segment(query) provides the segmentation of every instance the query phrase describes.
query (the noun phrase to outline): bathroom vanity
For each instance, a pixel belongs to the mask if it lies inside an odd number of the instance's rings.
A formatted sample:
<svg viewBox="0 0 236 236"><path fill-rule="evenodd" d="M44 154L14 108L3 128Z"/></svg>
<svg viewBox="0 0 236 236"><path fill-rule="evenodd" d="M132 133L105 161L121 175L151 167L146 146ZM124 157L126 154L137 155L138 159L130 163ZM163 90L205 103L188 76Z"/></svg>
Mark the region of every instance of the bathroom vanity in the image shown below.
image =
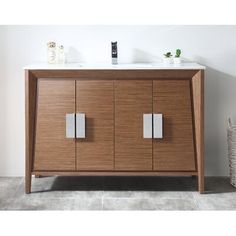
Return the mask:
<svg viewBox="0 0 236 236"><path fill-rule="evenodd" d="M44 64L25 67L26 149L26 167L25 190L27 194L31 192L31 175L103 176L197 176L198 182L198 189L201 194L204 190L204 67L195 63L184 63L178 66L158 64L148 64L94 65L50 65Z"/></svg>

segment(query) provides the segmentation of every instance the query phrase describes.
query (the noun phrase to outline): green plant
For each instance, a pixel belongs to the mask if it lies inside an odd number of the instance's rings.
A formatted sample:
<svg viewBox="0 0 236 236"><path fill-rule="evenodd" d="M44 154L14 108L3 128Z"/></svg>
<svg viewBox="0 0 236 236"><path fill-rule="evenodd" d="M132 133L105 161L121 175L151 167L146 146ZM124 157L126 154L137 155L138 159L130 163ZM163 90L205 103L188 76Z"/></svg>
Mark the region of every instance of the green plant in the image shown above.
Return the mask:
<svg viewBox="0 0 236 236"><path fill-rule="evenodd" d="M163 55L167 58L173 57L172 56L171 52L167 52L167 53Z"/></svg>
<svg viewBox="0 0 236 236"><path fill-rule="evenodd" d="M181 50L180 49L176 49L176 52L175 57L178 58L179 58L181 54Z"/></svg>

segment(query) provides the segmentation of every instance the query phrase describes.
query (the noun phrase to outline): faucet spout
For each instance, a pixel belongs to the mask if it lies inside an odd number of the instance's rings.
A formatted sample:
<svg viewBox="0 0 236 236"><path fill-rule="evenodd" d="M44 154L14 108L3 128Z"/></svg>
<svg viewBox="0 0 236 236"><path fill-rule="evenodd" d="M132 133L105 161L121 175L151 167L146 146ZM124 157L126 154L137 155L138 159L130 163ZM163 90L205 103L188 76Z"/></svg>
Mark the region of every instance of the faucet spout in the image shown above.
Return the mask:
<svg viewBox="0 0 236 236"><path fill-rule="evenodd" d="M112 64L114 65L118 64L118 55L117 42L111 42L112 51L111 49L112 53Z"/></svg>

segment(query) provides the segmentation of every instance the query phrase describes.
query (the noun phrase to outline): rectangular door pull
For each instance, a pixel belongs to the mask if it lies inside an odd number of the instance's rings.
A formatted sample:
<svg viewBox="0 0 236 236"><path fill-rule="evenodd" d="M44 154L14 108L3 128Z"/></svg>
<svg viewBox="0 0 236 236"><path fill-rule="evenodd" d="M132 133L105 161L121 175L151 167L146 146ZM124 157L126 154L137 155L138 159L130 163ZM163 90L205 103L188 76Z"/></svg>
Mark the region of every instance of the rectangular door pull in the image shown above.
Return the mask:
<svg viewBox="0 0 236 236"><path fill-rule="evenodd" d="M71 114L66 114L66 138L75 138L75 114L73 113Z"/></svg>
<svg viewBox="0 0 236 236"><path fill-rule="evenodd" d="M85 114L83 113L76 113L76 138L85 138Z"/></svg>
<svg viewBox="0 0 236 236"><path fill-rule="evenodd" d="M153 134L154 138L161 138L159 139L163 138L163 115L161 114L153 114L153 124L154 130Z"/></svg>
<svg viewBox="0 0 236 236"><path fill-rule="evenodd" d="M143 114L143 138L152 138L152 114Z"/></svg>

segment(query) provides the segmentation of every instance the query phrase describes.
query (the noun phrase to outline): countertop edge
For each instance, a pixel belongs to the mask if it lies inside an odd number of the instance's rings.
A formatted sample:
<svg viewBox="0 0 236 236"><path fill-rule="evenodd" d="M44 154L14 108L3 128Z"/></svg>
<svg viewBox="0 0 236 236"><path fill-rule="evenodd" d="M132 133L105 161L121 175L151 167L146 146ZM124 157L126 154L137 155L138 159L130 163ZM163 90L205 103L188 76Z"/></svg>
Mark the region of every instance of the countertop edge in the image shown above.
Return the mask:
<svg viewBox="0 0 236 236"><path fill-rule="evenodd" d="M146 66L144 66L137 64L133 64L105 65L98 65L90 66L92 65L66 64L63 65L57 64L54 65L48 64L30 65L23 67L23 70L32 70L30 71L39 70L78 70L76 71L83 70L105 70L116 71L125 70L129 71L146 70L204 70L207 68L206 67L197 63L183 63L179 65L172 65L174 64L168 65L164 65L160 63L158 65L146 64Z"/></svg>

